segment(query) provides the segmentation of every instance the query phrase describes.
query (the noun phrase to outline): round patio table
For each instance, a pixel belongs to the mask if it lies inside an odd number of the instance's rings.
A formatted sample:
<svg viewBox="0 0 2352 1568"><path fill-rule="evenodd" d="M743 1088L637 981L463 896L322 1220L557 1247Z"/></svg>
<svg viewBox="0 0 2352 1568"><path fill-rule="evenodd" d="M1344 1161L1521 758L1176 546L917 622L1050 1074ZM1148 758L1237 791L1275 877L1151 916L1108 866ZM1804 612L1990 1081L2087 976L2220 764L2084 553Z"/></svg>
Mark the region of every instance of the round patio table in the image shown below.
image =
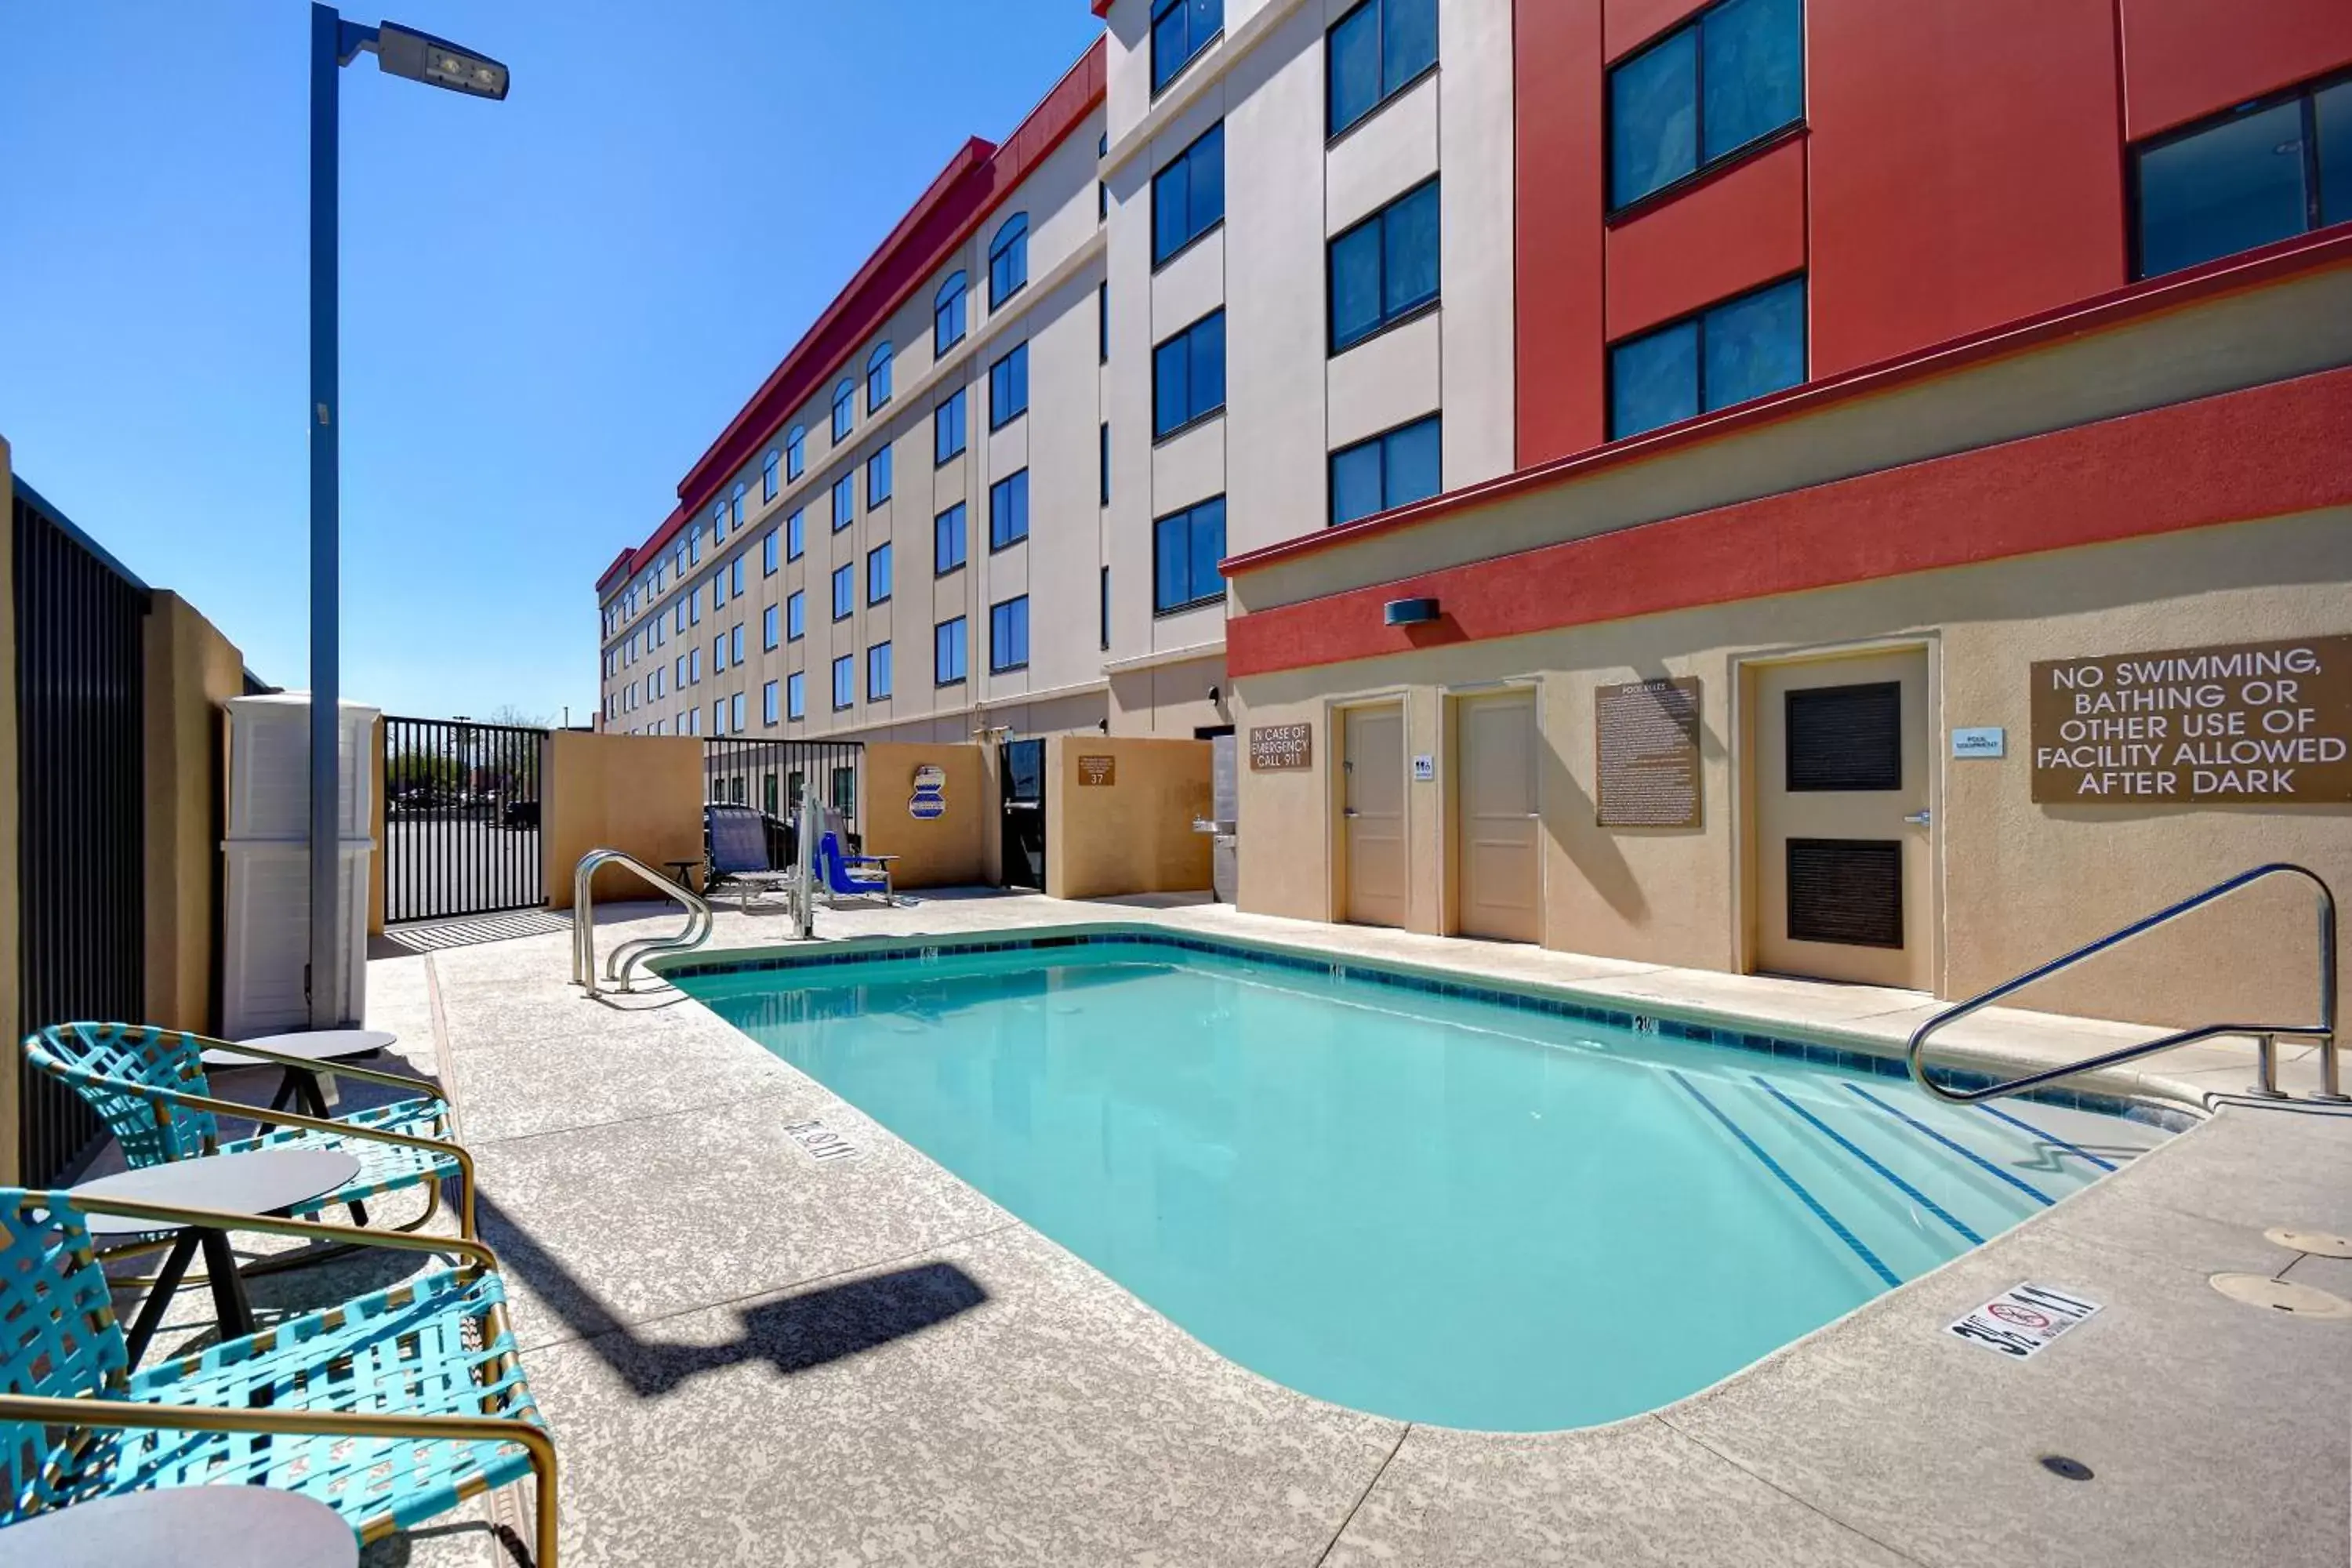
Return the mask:
<svg viewBox="0 0 2352 1568"><path fill-rule="evenodd" d="M336 1151L291 1149L259 1151L174 1161L102 1177L70 1189L70 1197L148 1203L257 1215L273 1215L340 1187L358 1174L361 1163L352 1155ZM194 1254L203 1251L222 1338L236 1338L254 1332L254 1320L225 1230L163 1224L111 1215L89 1214L83 1216L93 1237L144 1237L175 1232L173 1245L127 1336L129 1363L136 1367Z"/></svg>
<svg viewBox="0 0 2352 1568"><path fill-rule="evenodd" d="M246 1044L318 1063L349 1060L386 1049L397 1043L397 1036L386 1030L340 1029L296 1032L256 1037ZM205 1049L201 1059L208 1068L276 1065L283 1068L280 1083L268 1107L272 1111L292 1106L299 1111L325 1120L330 1114L316 1070L303 1067L276 1063L222 1046Z"/></svg>
<svg viewBox="0 0 2352 1568"><path fill-rule="evenodd" d="M171 1564L174 1568L356 1568L359 1548L352 1530L333 1509L298 1493L256 1486L221 1485L152 1489L77 1503L0 1528L0 1568L125 1568L136 1564Z"/></svg>

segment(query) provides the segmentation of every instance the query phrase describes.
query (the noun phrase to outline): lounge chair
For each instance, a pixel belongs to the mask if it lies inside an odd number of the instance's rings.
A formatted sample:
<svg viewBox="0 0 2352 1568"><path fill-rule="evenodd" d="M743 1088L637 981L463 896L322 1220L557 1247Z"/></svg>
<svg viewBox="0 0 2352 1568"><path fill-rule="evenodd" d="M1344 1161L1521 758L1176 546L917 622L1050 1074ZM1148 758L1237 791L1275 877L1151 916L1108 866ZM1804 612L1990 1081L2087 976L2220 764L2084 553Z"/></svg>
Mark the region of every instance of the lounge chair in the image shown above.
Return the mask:
<svg viewBox="0 0 2352 1568"><path fill-rule="evenodd" d="M436 1212L442 1180L458 1179L460 1233L475 1237L475 1177L469 1154L456 1143L447 1099L431 1085L404 1076L336 1063L335 1074L414 1091L414 1097L326 1120L213 1098L202 1057L206 1048L224 1048L258 1058L315 1068L318 1065L255 1047L149 1026L81 1022L47 1026L24 1042L27 1063L71 1086L114 1133L130 1165L142 1168L182 1158L290 1148L334 1150L356 1157L362 1168L352 1181L293 1210L309 1216L334 1205L348 1205L364 1225L363 1201L385 1193L423 1185L428 1197L425 1214L401 1229L415 1229ZM268 1126L253 1137L223 1142L217 1134L220 1116L253 1119Z"/></svg>
<svg viewBox="0 0 2352 1568"><path fill-rule="evenodd" d="M300 1493L339 1510L363 1544L441 1515L467 1499L530 1475L537 1478L538 1568L556 1563L555 1452L522 1374L493 1255L477 1242L131 1204L74 1201L66 1194L0 1188L0 1479L12 1519L145 1489L210 1484L268 1486ZM459 1259L454 1268L430 1268L393 1287L133 1372L83 1214L287 1235L313 1241L446 1252Z"/></svg>
<svg viewBox="0 0 2352 1568"><path fill-rule="evenodd" d="M781 892L790 903L793 883L793 871L772 864L766 817L751 807L713 802L705 806L711 867L705 887L706 895L723 883L735 883L740 888L739 907L747 911L758 897L769 892Z"/></svg>
<svg viewBox="0 0 2352 1568"><path fill-rule="evenodd" d="M889 858L846 854L844 837L839 817L828 809L824 816L824 826L819 843L815 881L825 896L828 908L835 906L840 897L880 897L886 906L895 904Z"/></svg>

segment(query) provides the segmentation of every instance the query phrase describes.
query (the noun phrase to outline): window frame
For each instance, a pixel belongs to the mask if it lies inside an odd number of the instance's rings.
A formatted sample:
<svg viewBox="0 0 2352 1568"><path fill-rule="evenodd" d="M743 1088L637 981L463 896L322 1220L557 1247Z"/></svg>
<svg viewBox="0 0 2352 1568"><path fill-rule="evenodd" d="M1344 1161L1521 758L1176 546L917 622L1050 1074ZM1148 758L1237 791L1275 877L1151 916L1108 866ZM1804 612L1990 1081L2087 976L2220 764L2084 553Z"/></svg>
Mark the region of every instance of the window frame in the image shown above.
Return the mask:
<svg viewBox="0 0 2352 1568"><path fill-rule="evenodd" d="M836 624L854 617L856 597L856 562L842 563L833 569L831 580L832 623Z"/></svg>
<svg viewBox="0 0 2352 1568"><path fill-rule="evenodd" d="M1602 122L1601 145L1604 225L1612 226L1665 202L1731 167L1804 132L1809 125L1811 77L1806 46L1810 0L1799 0L1799 57L1801 76L1797 115L1709 158L1705 152L1705 21L1734 0L1713 0L1602 67L1601 102ZM1696 156L1692 169L1639 195L1619 203L1612 187L1615 130L1613 80L1617 73L1686 33L1698 33L1694 45L1692 132Z"/></svg>
<svg viewBox="0 0 2352 1568"><path fill-rule="evenodd" d="M796 507L785 521L785 558L787 562L798 561L805 554L804 506Z"/></svg>
<svg viewBox="0 0 2352 1568"><path fill-rule="evenodd" d="M792 671L785 677L785 718L787 722L803 721L806 716L804 671Z"/></svg>
<svg viewBox="0 0 2352 1568"><path fill-rule="evenodd" d="M794 424L787 433L784 446L785 462L785 478L787 482L797 481L805 472L806 427L804 424Z"/></svg>
<svg viewBox="0 0 2352 1568"><path fill-rule="evenodd" d="M866 647L866 700L869 704L892 700L895 682L894 658L891 639L886 639ZM877 655L880 657L881 689L877 690Z"/></svg>
<svg viewBox="0 0 2352 1568"><path fill-rule="evenodd" d="M891 342L885 340L877 344L868 356L864 375L866 405L866 415L869 419L890 402L893 395L893 373L894 354ZM875 384L877 374L882 382L881 395L878 400L875 395Z"/></svg>
<svg viewBox="0 0 2352 1568"><path fill-rule="evenodd" d="M1361 112L1344 125L1334 124L1334 63L1337 58L1331 45L1332 35L1366 9L1378 6L1383 14L1375 24L1381 45L1382 72L1385 76L1385 6L1393 0L1362 0L1335 19L1324 29L1326 148L1346 138L1359 127L1376 118L1387 107L1438 71L1443 56L1442 37L1430 60L1393 87L1380 92ZM1436 22L1437 0L1430 0L1433 24Z"/></svg>
<svg viewBox="0 0 2352 1568"><path fill-rule="evenodd" d="M1011 215L1001 223L991 241L988 254L990 280L989 309L993 314L1026 288L1029 280L1027 246L1031 226L1026 210ZM1008 276L1003 287L999 287L999 258L1009 258L1008 269L1017 267L1018 276Z"/></svg>
<svg viewBox="0 0 2352 1568"><path fill-rule="evenodd" d="M990 553L993 555L1027 541L1030 536L1029 469L1025 465L990 484L989 521L991 535ZM1018 481L1020 532L1000 539L997 522L997 498L1001 489L1008 498L1014 494L1014 481Z"/></svg>
<svg viewBox="0 0 2352 1568"><path fill-rule="evenodd" d="M867 551L866 557L866 603L868 608L891 602L895 583L895 564L893 557L893 542L886 540ZM877 560L884 578L883 590L877 596L875 590Z"/></svg>
<svg viewBox="0 0 2352 1568"><path fill-rule="evenodd" d="M1187 37L1188 47L1182 58L1170 64L1163 73L1159 55L1159 23L1170 10L1188 10L1192 0L1153 0L1147 11L1146 49L1148 72L1152 84L1150 97L1155 101L1179 80L1200 57L1225 33L1223 0L1216 0L1217 9L1216 24L1205 36L1196 40Z"/></svg>
<svg viewBox="0 0 2352 1568"><path fill-rule="evenodd" d="M1723 411L1707 407L1706 387L1707 316L1795 281L1801 286L1802 297L1797 342L1801 363L1801 376L1790 385L1721 407L1737 407L1808 385L1811 378L1810 331L1811 304L1808 268L1798 268L1603 344L1604 444L1634 438ZM1621 435L1614 431L1617 353L1621 349L1686 325L1696 326L1695 376L1697 406L1693 414L1664 424Z"/></svg>
<svg viewBox="0 0 2352 1568"><path fill-rule="evenodd" d="M1215 574L1216 587L1214 593L1199 593L1197 584L1192 596L1174 603L1162 603L1160 542L1162 530L1166 525L1182 521L1187 531L1187 562L1191 561L1192 531L1195 513L1213 504L1219 510L1222 532L1229 510L1225 495L1222 493L1153 518L1150 544L1152 551L1152 594L1154 620L1185 613L1226 599L1226 583L1221 574ZM1220 560L1225 553L1221 546Z"/></svg>
<svg viewBox="0 0 2352 1568"><path fill-rule="evenodd" d="M969 519L967 503L960 500L934 515L934 579L963 570L969 563ZM955 527L956 552L954 560L944 566L940 564L940 529L952 517L956 519Z"/></svg>
<svg viewBox="0 0 2352 1568"><path fill-rule="evenodd" d="M769 679L762 686L762 727L774 727L780 722L781 715L780 692L780 681Z"/></svg>
<svg viewBox="0 0 2352 1568"><path fill-rule="evenodd" d="M934 437L934 466L936 469L954 461L968 451L968 387L960 384L950 395L935 405L933 415ZM953 446L945 451L940 449L946 425L953 425ZM952 421L948 418L950 409L954 410Z"/></svg>
<svg viewBox="0 0 2352 1568"><path fill-rule="evenodd" d="M855 503L856 471L854 468L837 476L831 488L831 531L836 533L851 526L856 520Z"/></svg>
<svg viewBox="0 0 2352 1568"><path fill-rule="evenodd" d="M805 589L796 589L787 595L785 602L785 642L789 643L803 640L805 636Z"/></svg>
<svg viewBox="0 0 2352 1568"><path fill-rule="evenodd" d="M989 653L989 670L992 675L1014 672L1028 668L1030 632L1028 607L1030 596L1026 592L991 604L991 629ZM1016 662L1002 663L997 662L997 611L1010 609L1017 604L1020 607L1020 627L1021 657Z"/></svg>
<svg viewBox="0 0 2352 1568"><path fill-rule="evenodd" d="M1192 410L1181 421L1162 428L1160 403L1159 366L1160 354L1181 342L1184 345L1188 408L1191 405L1192 341L1194 334L1214 321L1222 340L1226 308L1221 304L1153 344L1151 365L1153 444L1155 447L1172 440L1201 425L1222 416L1226 410L1226 390L1230 383L1225 347L1221 342L1219 363L1228 373L1220 375L1223 383L1217 401L1210 406Z"/></svg>
<svg viewBox="0 0 2352 1568"><path fill-rule="evenodd" d="M781 487L781 449L771 447L762 460L762 504L774 501Z"/></svg>
<svg viewBox="0 0 2352 1568"><path fill-rule="evenodd" d="M2145 156L2239 121L2292 103L2300 103L2299 125L2305 187L2305 225L2299 235L2282 236L2263 244L2278 244L2329 226L2325 214L2317 99L2326 92L2352 83L2352 69L2336 69L2126 144L2125 151L2125 200L2127 237L2127 281L2135 283L2168 276L2249 252L2241 249L2153 275L2146 272L2142 172ZM2347 129L2347 153L2352 153L2352 129Z"/></svg>
<svg viewBox="0 0 2352 1568"><path fill-rule="evenodd" d="M967 271L960 267L947 278L933 296L934 359L940 358L967 336L969 329L969 279ZM954 328L951 335L941 336L946 318L951 315Z"/></svg>
<svg viewBox="0 0 2352 1568"><path fill-rule="evenodd" d="M864 464L866 481L866 507L869 513L890 500L894 488L893 444L887 442L867 456ZM879 489L877 494L877 477L879 480Z"/></svg>
<svg viewBox="0 0 2352 1568"><path fill-rule="evenodd" d="M1226 125L1222 117L1152 173L1148 190L1153 272L1157 274L1224 226L1226 215L1223 132ZM1212 136L1217 139L1219 200L1216 216L1163 252L1160 223L1160 183L1182 166L1186 182L1188 220L1192 195L1191 159Z"/></svg>
<svg viewBox="0 0 2352 1568"><path fill-rule="evenodd" d="M969 615L961 614L934 624L934 689L964 684L969 680ZM951 627L963 627L959 642L956 673L951 676L942 675L940 638Z"/></svg>
<svg viewBox="0 0 2352 1568"><path fill-rule="evenodd" d="M1026 339L1013 345L989 366L990 432L993 434L1025 416L1029 409L1029 384L1027 356L1028 342ZM1005 369L1008 382L1013 374L1007 367L1017 367L1019 384L1019 405L1008 414L1003 411L997 391L998 372Z"/></svg>
<svg viewBox="0 0 2352 1568"><path fill-rule="evenodd" d="M838 655L832 660L832 710L835 712L849 710L856 706L856 654ZM845 700L842 695L845 689L850 694Z"/></svg>
<svg viewBox="0 0 2352 1568"><path fill-rule="evenodd" d="M1327 240L1325 267L1327 358L1335 358L1377 338L1441 309L1444 301L1444 238L1441 174L1431 174ZM1427 190L1437 190L1441 219L1433 230L1438 237L1437 288L1429 297L1391 313L1383 304L1380 319L1370 328L1342 343L1338 338L1336 259L1340 244L1375 223L1383 226L1379 253L1381 267L1378 293L1385 295L1387 252L1384 226L1390 214Z"/></svg>
<svg viewBox="0 0 2352 1568"><path fill-rule="evenodd" d="M844 376L833 393L830 431L832 441L837 445L845 441L855 429L855 406L857 383L855 377Z"/></svg>
<svg viewBox="0 0 2352 1568"><path fill-rule="evenodd" d="M1327 459L1326 477L1327 497L1326 529L1342 526L1381 515L1400 506L1413 504L1444 494L1443 409L1413 417L1329 451ZM1416 498L1412 501L1391 501L1386 494L1386 448L1389 442L1401 434L1433 423L1440 429L1438 488L1428 497ZM1338 467L1341 458L1375 445L1381 448L1382 484L1381 504L1372 511L1343 522L1336 516L1339 500Z"/></svg>
<svg viewBox="0 0 2352 1568"><path fill-rule="evenodd" d="M761 641L763 652L772 652L782 645L782 605L772 603L761 609Z"/></svg>

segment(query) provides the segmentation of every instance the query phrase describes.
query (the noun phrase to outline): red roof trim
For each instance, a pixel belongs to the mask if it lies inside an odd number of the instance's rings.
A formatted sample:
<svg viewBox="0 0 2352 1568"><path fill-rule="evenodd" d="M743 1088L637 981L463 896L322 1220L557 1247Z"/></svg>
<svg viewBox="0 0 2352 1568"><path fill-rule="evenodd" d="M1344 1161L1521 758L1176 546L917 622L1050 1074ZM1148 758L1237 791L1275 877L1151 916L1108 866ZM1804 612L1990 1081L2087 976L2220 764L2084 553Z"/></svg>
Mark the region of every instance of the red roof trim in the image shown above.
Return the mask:
<svg viewBox="0 0 2352 1568"><path fill-rule="evenodd" d="M628 553L631 568L660 552L683 526L805 399L863 346L866 338L909 298L935 268L974 234L992 212L1045 157L1062 143L1104 98L1107 40L1097 39L1001 146L975 137L965 143L678 484L679 505L642 545Z"/></svg>
<svg viewBox="0 0 2352 1568"><path fill-rule="evenodd" d="M1099 18L1107 17L1114 0L1091 0L1090 8L1093 15Z"/></svg>
<svg viewBox="0 0 2352 1568"><path fill-rule="evenodd" d="M2090 300L1753 401L1510 473L1417 503L1230 557L1220 567L1228 578L1309 554L1348 546L1371 536L1416 527L1517 494L1551 487L1761 426L1777 423L2082 333L2102 331L2222 295L2352 263L2352 223L2346 223L2158 279L2132 284Z"/></svg>

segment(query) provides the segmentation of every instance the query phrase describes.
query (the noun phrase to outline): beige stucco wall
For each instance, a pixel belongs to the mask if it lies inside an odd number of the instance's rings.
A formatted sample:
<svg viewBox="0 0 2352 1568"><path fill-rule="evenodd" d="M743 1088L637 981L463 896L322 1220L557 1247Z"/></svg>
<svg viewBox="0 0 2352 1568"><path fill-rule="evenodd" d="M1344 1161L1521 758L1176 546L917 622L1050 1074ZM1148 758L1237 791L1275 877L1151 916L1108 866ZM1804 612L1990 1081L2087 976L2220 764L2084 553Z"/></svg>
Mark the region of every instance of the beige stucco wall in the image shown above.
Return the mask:
<svg viewBox="0 0 2352 1568"><path fill-rule="evenodd" d="M860 805L858 816L864 853L898 857L891 870L898 889L974 885L989 879L985 847L998 818L992 810L982 748L975 743L914 743L872 742L866 746L859 773ZM917 768L934 764L945 772L945 815L928 820L914 818L908 810Z"/></svg>
<svg viewBox="0 0 2352 1568"><path fill-rule="evenodd" d="M20 1136L19 1087L21 1080L19 976L14 956L19 949L19 880L16 824L19 818L14 564L13 481L9 443L0 435L0 521L6 521L7 532L0 535L0 1185L17 1182Z"/></svg>
<svg viewBox="0 0 2352 1568"><path fill-rule="evenodd" d="M150 891L145 911L145 1020L201 1032L215 1032L221 856L226 783L226 703L243 690L241 654L217 629L175 593L153 591L144 626L144 880Z"/></svg>
<svg viewBox="0 0 2352 1568"><path fill-rule="evenodd" d="M1940 871L1939 994L1967 995L2260 861L2298 859L2352 890L2352 806L2056 806L2030 801L2029 666L2033 660L2352 632L2352 510L2335 510L1621 622L1245 679L1237 690L1240 725L1305 721L1315 725L1314 767L1296 773L1242 773L1240 904L1244 910L1328 920L1334 900L1334 785L1340 707L1350 700L1402 700L1409 752L1448 756L1445 692L1509 679L1532 679L1539 690L1546 946L1722 971L1743 968L1748 952L1740 738L1749 723L1737 699L1744 660L1822 654L1877 642L1916 641L1928 647L1937 723L1932 786ZM2310 901L2296 886L2260 888L2028 994L2029 1005L2158 1023L2307 1014L2312 984ZM1693 830L1603 830L1594 826L1593 687L1663 674L1702 680L1703 825ZM1409 784L1412 928L1438 931L1446 922L1444 771L1433 783ZM1948 731L1992 724L2007 729L2006 758L1952 761Z"/></svg>
<svg viewBox="0 0 2352 1568"><path fill-rule="evenodd" d="M593 847L625 850L665 876L664 860L689 858L698 863L704 858L702 744L694 738L638 736L559 731L549 735L541 795L543 873L550 910L572 908L574 873L579 859ZM623 868L608 866L598 873L592 890L598 899L650 897L646 885Z"/></svg>
<svg viewBox="0 0 2352 1568"><path fill-rule="evenodd" d="M1192 822L1210 814L1210 746L1207 742L1066 734L1046 742L1046 891L1051 897L1077 899L1206 889L1210 882L1210 837L1192 831ZM1113 783L1096 785L1081 784L1081 757L1112 757Z"/></svg>

